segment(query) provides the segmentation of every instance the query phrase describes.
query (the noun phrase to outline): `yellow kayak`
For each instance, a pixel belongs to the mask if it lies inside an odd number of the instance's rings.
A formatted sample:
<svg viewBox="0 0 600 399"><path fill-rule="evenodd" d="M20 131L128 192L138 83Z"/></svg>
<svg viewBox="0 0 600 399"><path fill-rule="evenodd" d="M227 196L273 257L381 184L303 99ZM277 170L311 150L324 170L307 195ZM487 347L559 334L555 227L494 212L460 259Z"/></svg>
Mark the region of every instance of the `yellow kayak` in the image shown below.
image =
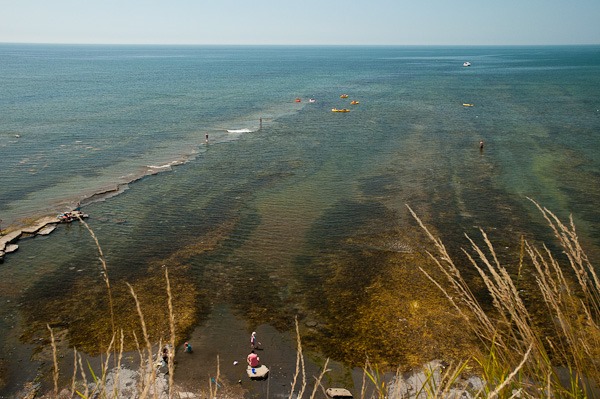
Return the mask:
<svg viewBox="0 0 600 399"><path fill-rule="evenodd" d="M340 109L334 108L333 107L332 112L350 112L350 110L348 109Z"/></svg>

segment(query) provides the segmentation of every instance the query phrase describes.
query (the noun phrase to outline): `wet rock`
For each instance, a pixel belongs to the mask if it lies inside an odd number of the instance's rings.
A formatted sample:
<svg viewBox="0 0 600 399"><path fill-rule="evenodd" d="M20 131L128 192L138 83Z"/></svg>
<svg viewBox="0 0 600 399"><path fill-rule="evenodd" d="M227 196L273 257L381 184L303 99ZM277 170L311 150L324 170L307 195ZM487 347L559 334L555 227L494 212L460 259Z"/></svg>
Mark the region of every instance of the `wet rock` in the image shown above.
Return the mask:
<svg viewBox="0 0 600 399"><path fill-rule="evenodd" d="M34 399L37 395L41 385L38 383L29 382L24 385L24 386L23 390L17 396L23 399Z"/></svg>
<svg viewBox="0 0 600 399"><path fill-rule="evenodd" d="M434 360L422 366L422 369L405 374L394 380L390 386L389 391L389 397L399 397L411 399L425 398L427 390L433 387L439 387L442 382L442 376L444 372L444 368L449 364L439 360ZM458 381L455 387L450 388L447 392L446 398L461 399L470 399L474 397L472 393L476 394L480 391L484 384L480 378L476 377L471 377L466 380Z"/></svg>
<svg viewBox="0 0 600 399"><path fill-rule="evenodd" d="M476 392L480 391L484 388L485 384L483 380L481 378L474 376L470 377L466 380L467 387L471 389Z"/></svg>
<svg viewBox="0 0 600 399"><path fill-rule="evenodd" d="M56 225L52 224L54 225L49 225L39 230L37 234L42 235L48 235L53 232L56 228Z"/></svg>

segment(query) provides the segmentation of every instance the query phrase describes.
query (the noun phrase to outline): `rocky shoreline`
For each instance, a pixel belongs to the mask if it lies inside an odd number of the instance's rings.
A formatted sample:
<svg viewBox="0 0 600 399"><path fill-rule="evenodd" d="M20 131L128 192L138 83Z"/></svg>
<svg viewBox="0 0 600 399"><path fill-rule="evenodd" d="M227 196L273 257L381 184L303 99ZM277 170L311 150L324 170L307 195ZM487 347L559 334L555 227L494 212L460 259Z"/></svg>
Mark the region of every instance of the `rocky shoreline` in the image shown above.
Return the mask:
<svg viewBox="0 0 600 399"><path fill-rule="evenodd" d="M29 226L14 230L0 236L0 263L2 263L6 255L15 251L18 250L18 241L23 238L33 237L37 235L47 235L54 231L59 223L70 223L81 218L86 218L89 216L83 213L79 210L74 210L55 216L47 216L37 220Z"/></svg>
<svg viewBox="0 0 600 399"><path fill-rule="evenodd" d="M434 360L423 365L420 369L396 376L386 385L387 397L392 398L414 399L430 397L442 387L445 369L448 365L444 361ZM151 370L147 368L145 377L139 370L134 370L126 367L114 368L108 373L104 382L91 383L86 387L91 392L103 391L112 394L116 397L125 397L133 399L141 398L140 386L141 380L151 381ZM444 392L441 397L469 399L482 396L485 388L485 383L480 377L471 376L466 378L459 378L454 382L453 387ZM166 366L157 370L149 389L149 396L162 399L169 399L169 378ZM26 385L18 396L24 398L68 398L72 397L69 389L62 389L56 397L53 393L40 393L40 384L31 383ZM227 399L243 397L245 392L239 384L229 384L225 382L223 385L219 384L219 393L218 397ZM176 384L172 388L172 396L180 398L200 399L206 396L206 392L191 392L187 389ZM79 388L85 390L85 386Z"/></svg>

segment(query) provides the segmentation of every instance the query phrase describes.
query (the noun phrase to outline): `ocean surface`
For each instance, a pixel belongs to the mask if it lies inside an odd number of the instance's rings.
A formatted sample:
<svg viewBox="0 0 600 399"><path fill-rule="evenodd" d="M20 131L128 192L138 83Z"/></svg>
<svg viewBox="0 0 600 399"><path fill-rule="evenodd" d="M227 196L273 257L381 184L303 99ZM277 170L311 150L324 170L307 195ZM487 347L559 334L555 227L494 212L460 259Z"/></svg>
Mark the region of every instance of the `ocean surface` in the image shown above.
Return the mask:
<svg viewBox="0 0 600 399"><path fill-rule="evenodd" d="M211 352L227 352L233 344L225 339L233 327L245 341L252 330L285 338L296 313L309 314L314 323L324 323L326 310L310 313L319 286L328 286L328 274L314 272L319 265L351 258L358 250L401 251L424 247L410 239L415 223L406 210L407 204L453 248L467 246L463 233L475 235L481 226L500 247L501 257L513 258L521 236L551 241L551 234L529 197L566 220L572 213L581 241L596 266L600 255L600 47L341 47L97 46L0 44L0 228L24 226L37 218L72 209L79 202L104 251L112 279L139 282L154 264L178 261L194 287L202 292L191 337L201 337L204 326L211 325ZM38 373L42 361L34 356L44 331L24 333L35 322L72 326L77 321L34 310L46 300L61 305L61 314L73 313L82 284L103 285L96 247L87 230L78 224L62 226L50 235L19 241L19 249L0 264L0 350L3 354L1 392L8 396ZM382 267L375 261L352 270L358 277ZM332 113L331 108L350 108L350 113ZM315 343L315 353L329 352ZM196 354L204 343L195 342Z"/></svg>

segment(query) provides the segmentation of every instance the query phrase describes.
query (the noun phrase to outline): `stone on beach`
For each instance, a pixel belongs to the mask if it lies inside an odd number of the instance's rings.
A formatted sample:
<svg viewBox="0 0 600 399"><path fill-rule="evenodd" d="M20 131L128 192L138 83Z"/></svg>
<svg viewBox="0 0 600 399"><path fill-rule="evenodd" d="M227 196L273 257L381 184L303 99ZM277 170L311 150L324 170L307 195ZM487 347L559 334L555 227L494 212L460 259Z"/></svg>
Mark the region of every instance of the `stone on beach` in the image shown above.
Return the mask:
<svg viewBox="0 0 600 399"><path fill-rule="evenodd" d="M330 388L326 390L326 392L327 398L336 399L348 398L352 398L353 396L352 395L347 389L343 388Z"/></svg>
<svg viewBox="0 0 600 399"><path fill-rule="evenodd" d="M266 379L268 376L269 370L265 365L261 365L257 367L252 367L248 366L247 368L247 372L248 376L249 377L254 380L259 380Z"/></svg>

